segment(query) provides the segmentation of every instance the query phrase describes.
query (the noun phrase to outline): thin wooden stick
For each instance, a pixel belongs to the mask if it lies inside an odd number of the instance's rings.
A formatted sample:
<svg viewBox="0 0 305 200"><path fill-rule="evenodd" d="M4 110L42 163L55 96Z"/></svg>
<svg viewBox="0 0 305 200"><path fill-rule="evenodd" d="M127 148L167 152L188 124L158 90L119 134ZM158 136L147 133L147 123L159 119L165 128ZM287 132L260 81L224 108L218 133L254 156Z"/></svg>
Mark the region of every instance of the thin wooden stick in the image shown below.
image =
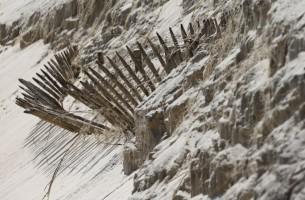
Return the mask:
<svg viewBox="0 0 305 200"><path fill-rule="evenodd" d="M149 38L147 38L147 40L151 47L153 51L155 56L157 56L157 57L163 68L167 74L170 73L169 69L167 67L166 63L159 52L157 48Z"/></svg>
<svg viewBox="0 0 305 200"><path fill-rule="evenodd" d="M144 58L144 61L145 59L147 65L152 72L158 82L162 82L160 81L162 80L156 69L154 65L147 54L142 46L138 41L137 43L138 47L140 50Z"/></svg>
<svg viewBox="0 0 305 200"><path fill-rule="evenodd" d="M189 30L191 35L194 35L195 33L192 23L190 21L189 26Z"/></svg>
<svg viewBox="0 0 305 200"><path fill-rule="evenodd" d="M127 68L127 70L133 79L139 86L140 88L147 97L149 94L148 90L147 90L141 82L139 78L138 78L134 72L128 64L118 52L116 52L116 54L125 68L126 70Z"/></svg>
<svg viewBox="0 0 305 200"><path fill-rule="evenodd" d="M176 64L175 61L174 63L171 57L171 52L167 46L165 42L159 33L157 32L156 34L160 43L164 50L165 54L166 61L167 63L167 67L169 71L170 71L178 66Z"/></svg>
<svg viewBox="0 0 305 200"><path fill-rule="evenodd" d="M61 105L52 97L41 89L30 82L28 81L22 80L24 79L19 79L19 81L35 94L38 97L45 102L45 105L48 106L55 108L61 108Z"/></svg>
<svg viewBox="0 0 305 200"><path fill-rule="evenodd" d="M58 101L60 97L50 88L45 84L41 82L41 81L36 78L32 78L34 81L35 82L42 88L50 94L54 99Z"/></svg>
<svg viewBox="0 0 305 200"><path fill-rule="evenodd" d="M128 46L126 46L127 49L130 56L136 67L138 66L138 68L145 81L146 82L147 82L149 87L151 90L152 91L156 90L155 89L155 87L153 83L148 76L144 70L142 66L140 66L134 54Z"/></svg>
<svg viewBox="0 0 305 200"><path fill-rule="evenodd" d="M182 37L184 41L184 45L185 44L189 43L187 41L187 37L188 37L184 27L182 23L180 26L181 32Z"/></svg>
<svg viewBox="0 0 305 200"><path fill-rule="evenodd" d="M136 106L138 103L135 99L125 87L126 86L123 86L111 72L103 65L97 61L97 63L99 67L106 75L107 76L109 77L111 82L117 86L122 92L130 101L132 104Z"/></svg>
<svg viewBox="0 0 305 200"><path fill-rule="evenodd" d="M52 83L42 75L38 73L35 74L44 82L45 86L46 85L52 89L54 93L55 92L58 96L60 96L64 95L55 87L53 83Z"/></svg>
<svg viewBox="0 0 305 200"><path fill-rule="evenodd" d="M127 118L129 122L132 121L132 117L128 111L128 110L121 106L119 102L115 99L113 95L110 94L102 84L100 84L98 80L89 73L85 71L85 74L90 78L88 79L92 80L95 85L101 92L106 98L103 98L105 105L110 107L114 110L120 115L125 115L129 116ZM111 102L113 102L117 108L114 107ZM109 100L105 99L108 98ZM118 108L119 110L116 109Z"/></svg>
<svg viewBox="0 0 305 200"><path fill-rule="evenodd" d="M170 33L172 40L174 44L174 45L178 51L178 55L180 60L179 59L179 63L183 61L182 53L181 53L178 41L172 29L173 28L169 28Z"/></svg>
<svg viewBox="0 0 305 200"><path fill-rule="evenodd" d="M89 67L90 72L99 80L100 80L102 84L112 92L126 107L129 110L133 113L134 111L133 107L127 102L125 98L123 98L123 96L115 90L115 89L104 77L97 72L91 68Z"/></svg>
<svg viewBox="0 0 305 200"><path fill-rule="evenodd" d="M63 96L67 96L66 95L65 91L61 88L56 81L56 79L54 80L51 75L50 75L46 72L43 70L40 71L43 73L43 74L53 85ZM46 65L45 68L47 69Z"/></svg>
<svg viewBox="0 0 305 200"><path fill-rule="evenodd" d="M107 58L109 62L112 66L116 72L126 84L130 89L134 95L138 98L139 101L142 101L142 97L141 96L136 89L128 79L122 72L119 68L111 58L107 56Z"/></svg>

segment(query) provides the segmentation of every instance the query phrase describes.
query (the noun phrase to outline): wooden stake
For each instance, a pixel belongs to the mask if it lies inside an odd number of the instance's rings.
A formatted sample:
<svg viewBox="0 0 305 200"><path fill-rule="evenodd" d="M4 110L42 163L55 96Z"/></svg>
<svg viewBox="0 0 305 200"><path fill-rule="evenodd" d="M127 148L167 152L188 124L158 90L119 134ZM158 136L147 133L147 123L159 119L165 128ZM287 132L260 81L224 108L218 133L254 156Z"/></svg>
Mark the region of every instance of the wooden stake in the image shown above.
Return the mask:
<svg viewBox="0 0 305 200"><path fill-rule="evenodd" d="M163 59L157 48L149 38L147 38L147 40L151 47L154 53L154 54L158 59L166 73L169 74L170 72L168 68L167 67L166 63Z"/></svg>
<svg viewBox="0 0 305 200"><path fill-rule="evenodd" d="M179 63L183 61L182 53L181 53L177 38L176 37L173 31L172 32L172 28L169 28L170 34L175 47L176 47L177 51L178 51L178 55L180 60L179 59Z"/></svg>
<svg viewBox="0 0 305 200"><path fill-rule="evenodd" d="M130 110L131 113L135 112L134 111L133 107L128 103L124 97L123 99L123 96L115 90L115 89L106 79L97 72L91 68L89 67L90 72L100 81L101 81L102 84L106 86L105 87L109 89L111 92L112 93L125 105L128 110Z"/></svg>
<svg viewBox="0 0 305 200"><path fill-rule="evenodd" d="M145 59L147 65L152 72L158 82L161 82L162 80L157 71L155 67L147 54L142 46L138 41L137 44L144 58L144 61Z"/></svg>
<svg viewBox="0 0 305 200"><path fill-rule="evenodd" d="M188 37L184 27L182 23L180 26L181 32L182 37L184 41L184 44L188 44L187 37Z"/></svg>
<svg viewBox="0 0 305 200"><path fill-rule="evenodd" d="M192 23L189 23L189 30L191 35L194 35L195 33Z"/></svg>
<svg viewBox="0 0 305 200"><path fill-rule="evenodd" d="M107 76L111 79L108 79L119 88L125 96L129 99L132 104L136 106L138 104L137 102L127 89L123 86L111 72L103 65L97 61L97 63L99 67L106 75Z"/></svg>
<svg viewBox="0 0 305 200"><path fill-rule="evenodd" d="M38 73L35 74L45 83L43 84L45 84L51 88L58 96L63 96L63 94L55 87L53 83L48 80L47 78L42 75Z"/></svg>
<svg viewBox="0 0 305 200"><path fill-rule="evenodd" d="M171 52L167 46L163 39L159 34L160 33L156 33L157 36L160 43L164 50L165 54L166 61L168 70L170 71L178 66L176 64L172 59L171 56Z"/></svg>
<svg viewBox="0 0 305 200"><path fill-rule="evenodd" d="M155 89L155 87L153 83L147 75L142 66L139 66L139 65L136 59L134 54L128 46L126 46L126 47L131 58L135 65L136 66L140 67L138 68L140 72L143 77L145 82L147 82L149 87L150 87L151 91L154 91Z"/></svg>
<svg viewBox="0 0 305 200"><path fill-rule="evenodd" d="M40 71L43 73L43 74L53 85L63 96L66 96L66 94L64 90L57 84L56 79L54 76L50 75L46 72L43 70ZM53 76L55 79L55 80L52 78ZM45 68L47 69L46 65Z"/></svg>
<svg viewBox="0 0 305 200"><path fill-rule="evenodd" d="M102 108L104 112L102 112L100 111L109 122L115 126L122 125L122 123L132 124L130 120L131 118L126 117L126 114L128 117L128 113L124 113L115 106L106 98L97 91L95 87L98 85L91 85L87 82L81 82L81 83L85 89L86 88L88 91L92 91L94 93L88 92L89 97L94 99L100 106L99 110L100 109Z"/></svg>
<svg viewBox="0 0 305 200"><path fill-rule="evenodd" d="M56 80L58 82L64 87L65 87L67 82L65 80L62 76L53 65L49 62L48 61L48 66L45 66L45 68Z"/></svg>
<svg viewBox="0 0 305 200"><path fill-rule="evenodd" d="M114 103L116 107L117 107L122 111L116 111L120 114L126 113L124 114L127 115L129 119L130 122L132 118L132 117L128 111L128 109L127 109L122 106L121 105L111 93L107 91L107 89L101 84L100 84L98 80L89 73L85 71L84 73L88 76L90 80L92 80L95 85L106 98L105 99L106 102L112 102Z"/></svg>
<svg viewBox="0 0 305 200"><path fill-rule="evenodd" d="M32 78L34 81L35 82L42 88L46 91L53 97L58 101L60 97L50 88L45 84L43 83L39 80L35 78Z"/></svg>
<svg viewBox="0 0 305 200"><path fill-rule="evenodd" d="M112 59L110 59L107 55L107 58L109 62L112 66L116 72L126 84L130 89L134 95L138 98L139 101L142 101L142 97L141 96L132 84L122 72Z"/></svg>
<svg viewBox="0 0 305 200"><path fill-rule="evenodd" d="M127 70L133 79L138 85L147 97L149 94L149 92L148 91L141 82L140 79L139 79L131 68L118 52L116 52L116 54L120 60L123 65Z"/></svg>
<svg viewBox="0 0 305 200"><path fill-rule="evenodd" d="M19 81L29 89L33 94L37 95L37 97L44 101L46 106L49 106L55 108L61 108L61 105L52 97L41 89L30 82L28 81L22 80L24 79L19 79Z"/></svg>

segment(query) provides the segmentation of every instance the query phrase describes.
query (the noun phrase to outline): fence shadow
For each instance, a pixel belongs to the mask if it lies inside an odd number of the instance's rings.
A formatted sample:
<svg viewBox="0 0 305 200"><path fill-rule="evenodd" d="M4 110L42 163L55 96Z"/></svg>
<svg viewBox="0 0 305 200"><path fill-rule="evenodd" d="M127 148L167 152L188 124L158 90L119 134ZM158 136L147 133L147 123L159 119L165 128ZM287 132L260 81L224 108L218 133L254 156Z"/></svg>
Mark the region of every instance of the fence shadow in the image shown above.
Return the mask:
<svg viewBox="0 0 305 200"><path fill-rule="evenodd" d="M104 171L110 170L113 166L119 164L121 156L117 148L122 148L122 137L118 136L104 136L100 139L93 135L79 136L74 140L76 133L71 132L55 126L49 123L42 121L40 121L33 129L25 140L24 147L33 152L33 157L31 162L34 162L37 168L42 169L45 174L52 175L63 155L66 154L61 166L59 173L73 174L74 173L83 173L81 174L92 173L92 180ZM103 159L107 156L107 162ZM69 149L69 148L73 142L73 146Z"/></svg>

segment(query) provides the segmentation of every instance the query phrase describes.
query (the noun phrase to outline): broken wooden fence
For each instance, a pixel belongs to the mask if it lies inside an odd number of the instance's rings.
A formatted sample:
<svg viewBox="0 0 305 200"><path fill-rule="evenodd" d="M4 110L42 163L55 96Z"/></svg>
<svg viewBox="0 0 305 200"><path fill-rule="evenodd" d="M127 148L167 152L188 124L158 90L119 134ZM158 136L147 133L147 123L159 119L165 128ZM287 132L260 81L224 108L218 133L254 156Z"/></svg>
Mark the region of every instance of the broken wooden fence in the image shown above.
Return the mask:
<svg viewBox="0 0 305 200"><path fill-rule="evenodd" d="M141 43L136 42L136 50L132 50L130 47L126 46L126 54L131 58L132 66L128 60L118 52L112 57L106 56L106 60L102 54L98 54L96 63L99 69L90 67L82 72L88 77L87 81L80 81L81 88L74 85L73 80L78 76L80 69L72 64L72 59L76 56L78 51L76 47L70 47L66 50L55 55L55 58L50 60L33 79L34 84L26 80L20 79L21 86L19 87L23 90L22 97L17 97L16 104L24 108L25 112L36 116L50 123L73 132L81 132L101 134L111 128L101 123L92 121L76 115L68 111L63 108L63 99L68 95L81 102L91 109L96 111L103 115L107 121L115 127L119 127L124 131L133 131L134 125L133 113L135 108L145 97L150 95L156 88L158 83L164 78L159 71L153 62L151 56ZM172 41L169 45L160 34L156 33L159 44L156 44L149 39L146 40L155 59L157 59L165 73L168 74L182 62L192 57L200 42L201 37L215 35L220 38L220 29L216 20L208 19L201 23L197 21L195 29L192 23L189 24L188 33L182 24L180 27L182 39L181 45L172 28L169 28L170 37ZM106 66L105 59L108 63Z"/></svg>

